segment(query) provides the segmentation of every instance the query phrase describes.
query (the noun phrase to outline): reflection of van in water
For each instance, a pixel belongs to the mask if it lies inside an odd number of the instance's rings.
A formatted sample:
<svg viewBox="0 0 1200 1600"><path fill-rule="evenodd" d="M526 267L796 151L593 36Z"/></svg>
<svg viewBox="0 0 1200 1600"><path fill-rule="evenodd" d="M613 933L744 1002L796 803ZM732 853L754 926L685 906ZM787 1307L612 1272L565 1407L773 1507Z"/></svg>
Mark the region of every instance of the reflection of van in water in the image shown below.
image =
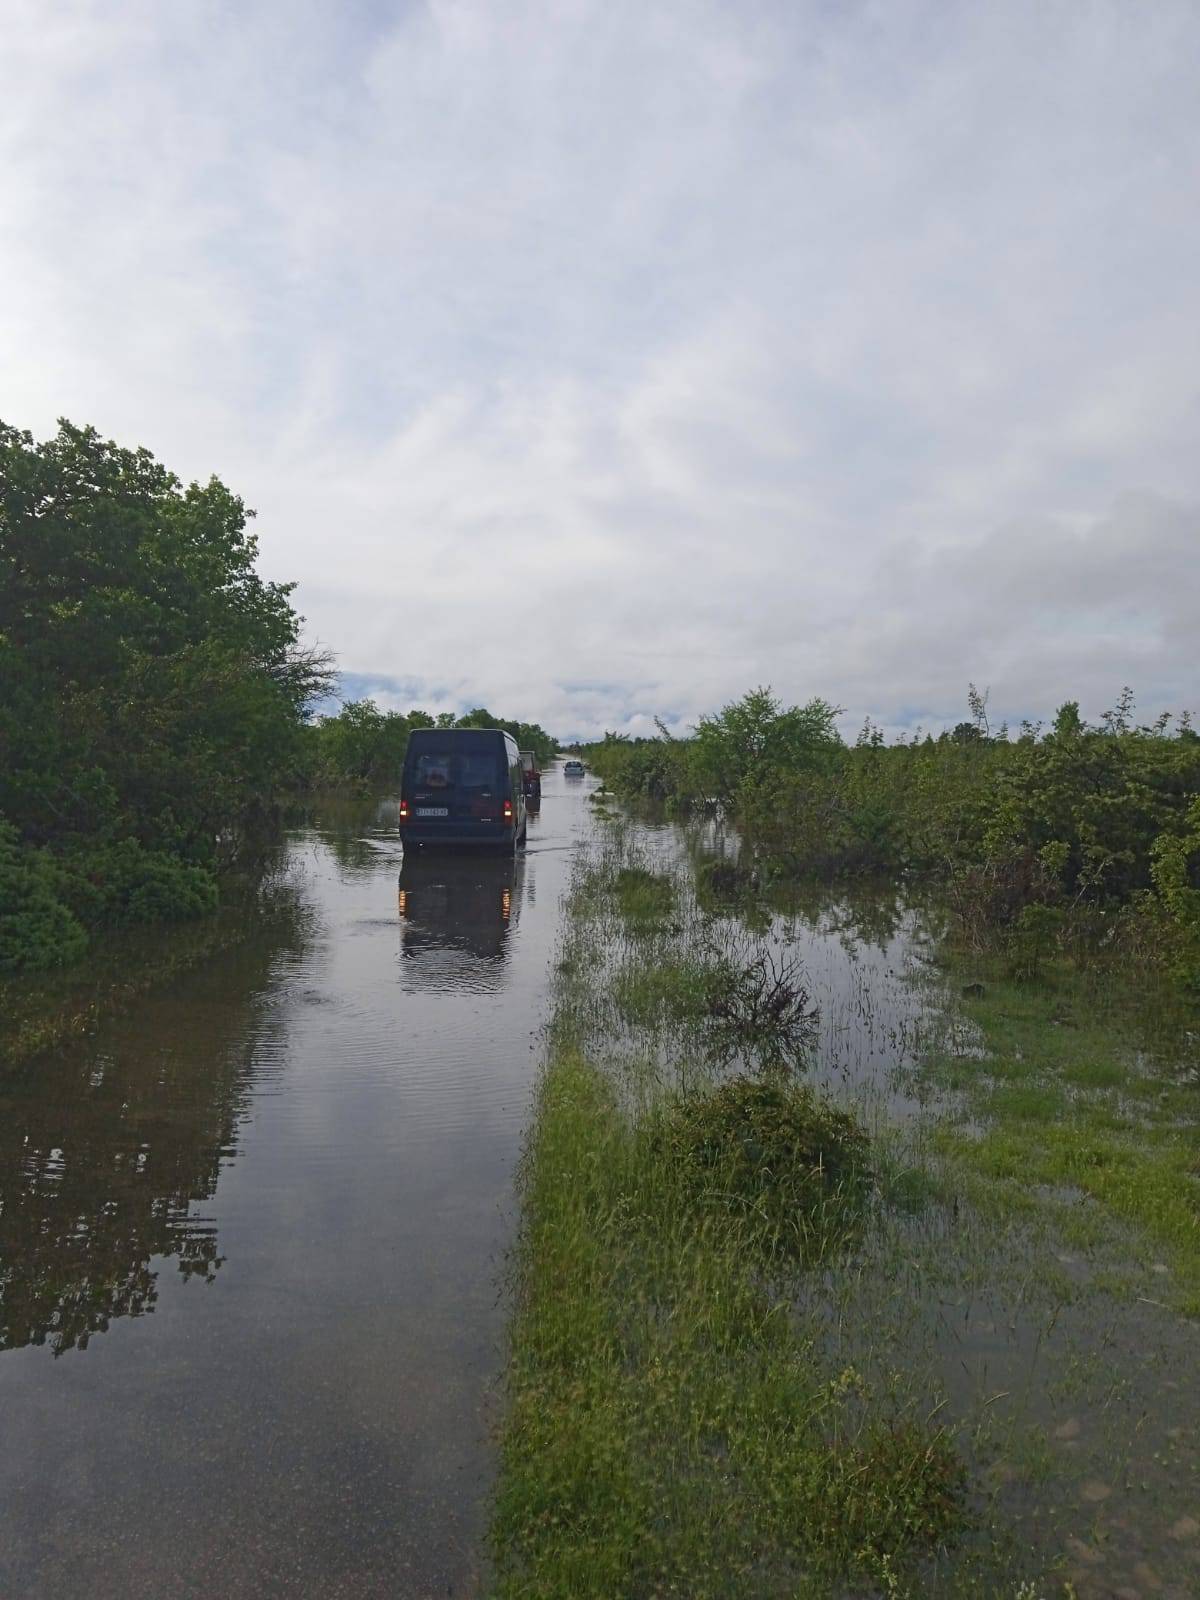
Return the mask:
<svg viewBox="0 0 1200 1600"><path fill-rule="evenodd" d="M526 822L522 765L515 741L500 729L417 729L410 732L402 773L399 807L399 833L405 846L488 846L512 849L525 838Z"/></svg>
<svg viewBox="0 0 1200 1600"><path fill-rule="evenodd" d="M398 910L402 928L402 953L406 960L420 960L439 951L455 951L485 962L503 958L505 943L518 917L522 865L519 857L489 858L476 854L470 858L419 851L406 854L398 878ZM430 969L445 979L447 972L434 961Z"/></svg>

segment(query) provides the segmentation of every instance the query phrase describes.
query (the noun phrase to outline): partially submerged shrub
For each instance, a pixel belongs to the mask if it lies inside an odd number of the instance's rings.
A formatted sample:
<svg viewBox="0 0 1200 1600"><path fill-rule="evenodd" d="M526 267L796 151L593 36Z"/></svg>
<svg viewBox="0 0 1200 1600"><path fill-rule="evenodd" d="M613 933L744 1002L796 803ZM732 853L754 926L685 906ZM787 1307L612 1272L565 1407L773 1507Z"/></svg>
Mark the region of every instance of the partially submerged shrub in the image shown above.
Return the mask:
<svg viewBox="0 0 1200 1600"><path fill-rule="evenodd" d="M652 1138L693 1200L706 1208L717 1206L748 1226L752 1236L773 1253L797 1255L811 1254L840 1231L863 1200L869 1178L867 1135L853 1118L802 1086L740 1075L708 1093L682 1099L653 1130Z"/></svg>
<svg viewBox="0 0 1200 1600"><path fill-rule="evenodd" d="M219 893L215 878L207 869L166 852L146 849L135 840L125 839L109 845L81 849L55 862L61 896L83 922L121 926L140 923L185 920L215 912Z"/></svg>
<svg viewBox="0 0 1200 1600"><path fill-rule="evenodd" d="M57 893L55 878L42 854L20 847L14 827L0 822L0 973L32 971L67 965L82 958L88 943L83 927Z"/></svg>
<svg viewBox="0 0 1200 1600"><path fill-rule="evenodd" d="M88 948L89 929L183 920L215 912L218 899L217 881L208 870L163 851L147 850L131 838L108 844L78 844L63 856L21 844L12 825L0 823L0 972L34 971L69 965L83 958Z"/></svg>
<svg viewBox="0 0 1200 1600"><path fill-rule="evenodd" d="M949 1542L961 1528L966 1514L967 1476L962 1460L943 1430L930 1431L914 1422L901 1420L872 1424L854 1444L837 1457L830 1500L852 1513L852 1524L847 1530L864 1566L880 1571L915 1551L930 1551Z"/></svg>
<svg viewBox="0 0 1200 1600"><path fill-rule="evenodd" d="M795 1061L806 1053L814 1038L819 1013L810 1005L808 991L800 981L798 964L764 949L743 965L723 959L704 971L700 997L703 1013L715 1029L719 1042L733 1050L748 1050L771 1059Z"/></svg>
<svg viewBox="0 0 1200 1600"><path fill-rule="evenodd" d="M650 963L640 959L630 962L619 976L614 993L624 1014L637 1022L650 1023L666 1019L685 1026L695 1034L694 1043L718 1061L727 1061L739 1055L750 1056L764 1070L796 1067L804 1061L814 1041L818 1019L794 962L760 950L749 961L709 951Z"/></svg>
<svg viewBox="0 0 1200 1600"><path fill-rule="evenodd" d="M659 926L671 915L675 902L674 886L669 876L639 866L621 868L616 875L614 886L617 903L622 915L636 931L646 931Z"/></svg>
<svg viewBox="0 0 1200 1600"><path fill-rule="evenodd" d="M748 893L758 886L758 873L755 869L737 862L722 859L702 862L697 870L697 890L701 893L707 889L717 895L732 896Z"/></svg>

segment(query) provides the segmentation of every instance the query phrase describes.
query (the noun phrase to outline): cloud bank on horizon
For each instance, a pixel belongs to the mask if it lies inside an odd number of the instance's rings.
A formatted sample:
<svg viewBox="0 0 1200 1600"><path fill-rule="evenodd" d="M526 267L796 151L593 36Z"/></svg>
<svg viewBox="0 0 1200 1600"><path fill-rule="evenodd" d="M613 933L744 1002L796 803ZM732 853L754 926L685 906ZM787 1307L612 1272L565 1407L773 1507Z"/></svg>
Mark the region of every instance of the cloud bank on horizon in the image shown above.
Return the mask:
<svg viewBox="0 0 1200 1600"><path fill-rule="evenodd" d="M699 0L358 0L345 6L228 0L1 0L5 91L0 100L0 416L45 435L59 414L151 449L183 476L219 475L255 506L266 574L294 580L311 631L386 704L487 705L572 735L685 723L762 682L790 701L819 694L892 730L959 720L967 679L989 686L998 716L1046 715L1069 696L1095 717L1130 682L1147 710L1200 703L1200 416L1199 9L1191 2L992 5Z"/></svg>

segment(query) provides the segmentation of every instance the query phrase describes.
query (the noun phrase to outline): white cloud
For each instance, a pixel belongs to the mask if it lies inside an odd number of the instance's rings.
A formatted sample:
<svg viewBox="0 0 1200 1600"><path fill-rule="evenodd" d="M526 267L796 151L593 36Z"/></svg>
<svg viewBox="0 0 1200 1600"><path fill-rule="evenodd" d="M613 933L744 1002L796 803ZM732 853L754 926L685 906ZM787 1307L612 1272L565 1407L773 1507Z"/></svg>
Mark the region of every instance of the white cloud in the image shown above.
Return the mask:
<svg viewBox="0 0 1200 1600"><path fill-rule="evenodd" d="M899 723L959 716L966 678L985 683L1010 714L1045 714L1070 694L1096 714L1130 680L1144 700L1200 701L1195 645L1199 470L1194 335L1200 303L1196 7L892 4L633 4L631 0L459 0L381 5L0 0L6 55L0 107L0 415L45 433L59 412L152 448L181 474L219 473L253 505L270 575L298 579L300 608L347 668L580 731L699 714L761 680Z"/></svg>

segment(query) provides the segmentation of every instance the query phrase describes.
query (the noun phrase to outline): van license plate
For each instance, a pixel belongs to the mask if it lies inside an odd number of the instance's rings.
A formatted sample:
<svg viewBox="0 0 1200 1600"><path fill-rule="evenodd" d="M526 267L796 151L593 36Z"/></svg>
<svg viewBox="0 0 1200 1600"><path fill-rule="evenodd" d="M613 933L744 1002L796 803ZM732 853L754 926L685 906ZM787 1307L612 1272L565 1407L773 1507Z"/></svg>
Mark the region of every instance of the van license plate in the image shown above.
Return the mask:
<svg viewBox="0 0 1200 1600"><path fill-rule="evenodd" d="M414 809L414 815L422 817L444 817L448 816L448 807L419 807Z"/></svg>

